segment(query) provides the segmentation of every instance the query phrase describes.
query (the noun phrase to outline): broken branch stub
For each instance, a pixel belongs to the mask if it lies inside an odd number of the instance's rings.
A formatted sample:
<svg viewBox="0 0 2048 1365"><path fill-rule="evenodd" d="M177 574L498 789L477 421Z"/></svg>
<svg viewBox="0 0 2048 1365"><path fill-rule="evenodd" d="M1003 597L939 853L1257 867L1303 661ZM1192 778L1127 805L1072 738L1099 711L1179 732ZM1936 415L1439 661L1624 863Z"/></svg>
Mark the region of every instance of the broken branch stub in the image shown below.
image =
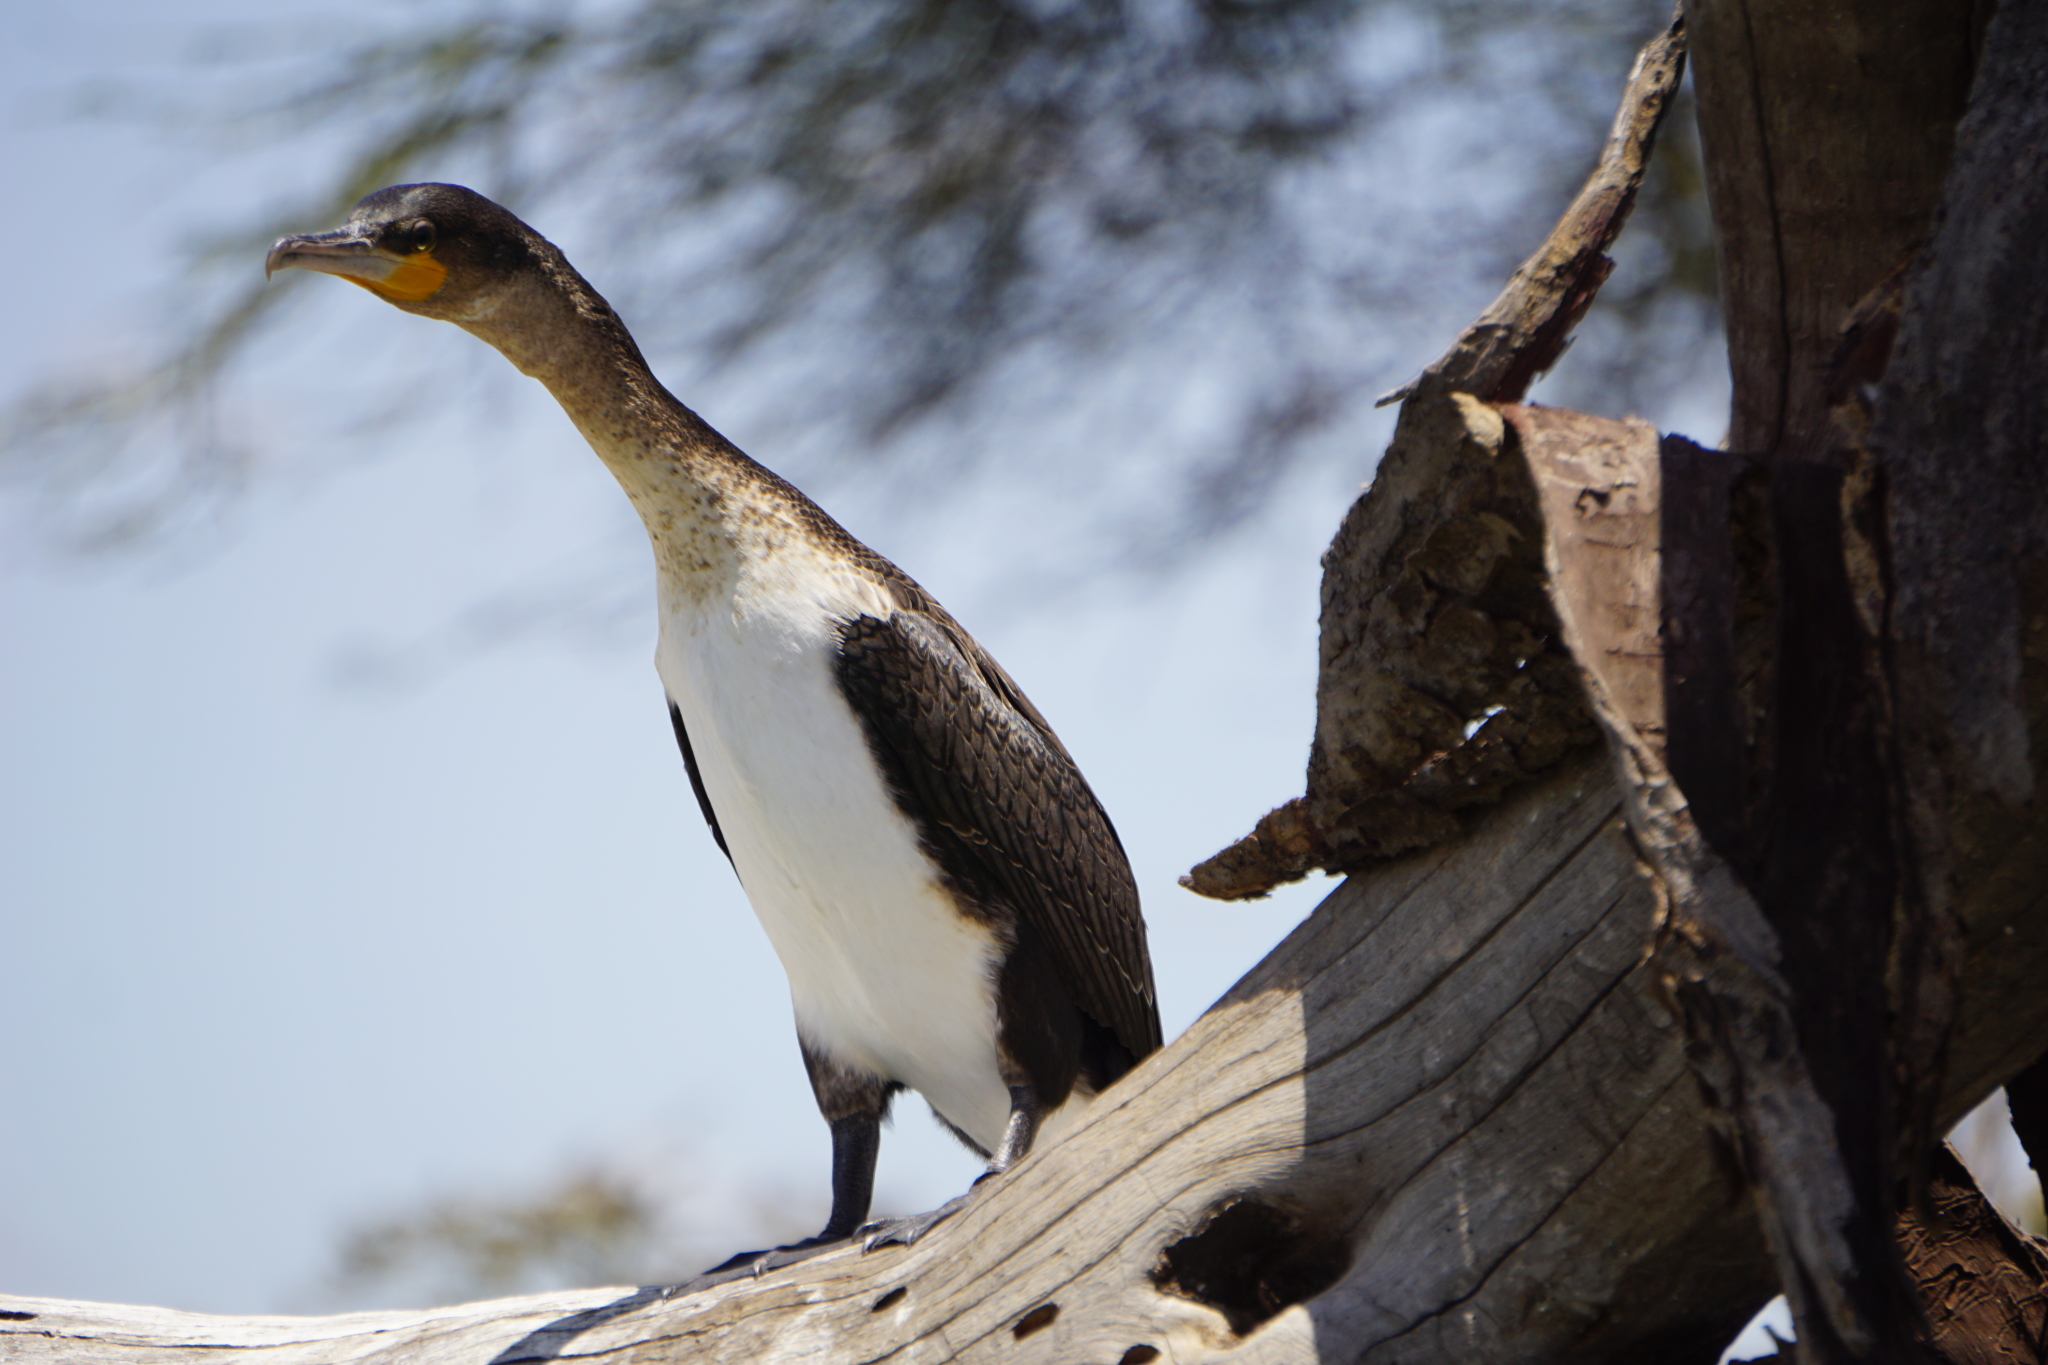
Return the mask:
<svg viewBox="0 0 2048 1365"><path fill-rule="evenodd" d="M1551 644L1555 622L1543 596L1532 487L1481 462L1458 465L1456 488L1436 484L1459 440L1497 448L1499 421L1474 402L1453 413L1450 395L1512 402L1558 358L1612 266L1605 254L1624 226L1685 66L1685 22L1676 18L1638 54L1597 168L1549 236L1449 351L1386 401L1405 400L1392 445L1325 556L1318 717L1304 795L1268 813L1248 836L1191 870L1182 885L1216 899L1250 899L1314 870L1346 872L1450 838L1466 825L1461 813L1488 803L1594 741L1596 731L1578 703L1570 667Z"/></svg>
<svg viewBox="0 0 2048 1365"><path fill-rule="evenodd" d="M1226 898L1256 895L1312 869L1353 870L1454 837L1474 812L1596 742L1598 732L1584 704L1575 666L1563 647L1545 581L1543 511L1537 483L1499 413L1466 394L1419 396L1404 405L1395 437L1371 487L1350 510L1325 556L1316 731L1311 750L1307 795L1265 818L1255 833L1193 870L1183 882L1202 894Z"/></svg>
<svg viewBox="0 0 2048 1365"><path fill-rule="evenodd" d="M1606 254L1631 214L1660 126L1679 90L1686 63L1685 19L1676 12L1667 28L1638 53L1597 166L1542 246L1521 264L1493 302L1448 351L1411 382L1379 399L1382 406L1425 393L1465 392L1496 403L1519 401L1534 380L1553 366L1614 266Z"/></svg>

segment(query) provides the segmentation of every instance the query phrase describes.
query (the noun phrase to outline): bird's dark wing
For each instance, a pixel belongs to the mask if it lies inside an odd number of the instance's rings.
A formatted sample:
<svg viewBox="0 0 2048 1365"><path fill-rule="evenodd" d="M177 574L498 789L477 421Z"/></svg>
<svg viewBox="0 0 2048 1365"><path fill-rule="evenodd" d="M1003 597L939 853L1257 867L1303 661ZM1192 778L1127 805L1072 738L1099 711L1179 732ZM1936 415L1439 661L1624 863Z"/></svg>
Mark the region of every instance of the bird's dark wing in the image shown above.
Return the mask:
<svg viewBox="0 0 2048 1365"><path fill-rule="evenodd" d="M703 816L718 847L731 864L732 857L705 788L688 734L679 707L670 701L669 708L675 735L685 763L689 781Z"/></svg>
<svg viewBox="0 0 2048 1365"><path fill-rule="evenodd" d="M996 897L1047 944L1073 1001L1138 1060L1158 1048L1160 1039L1155 990L1135 883L1124 850L1106 814L1062 745L1014 683L960 627L939 611L897 610L884 619L863 615L842 627L838 672L840 684L864 726L874 753L955 889L993 911Z"/></svg>

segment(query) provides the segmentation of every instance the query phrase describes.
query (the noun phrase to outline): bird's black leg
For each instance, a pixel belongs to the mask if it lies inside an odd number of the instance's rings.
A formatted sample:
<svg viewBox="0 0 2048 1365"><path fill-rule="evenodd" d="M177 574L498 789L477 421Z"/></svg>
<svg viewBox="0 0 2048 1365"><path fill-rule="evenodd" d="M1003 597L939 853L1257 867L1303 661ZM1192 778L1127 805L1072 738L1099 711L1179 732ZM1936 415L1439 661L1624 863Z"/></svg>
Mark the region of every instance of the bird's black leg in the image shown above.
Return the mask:
<svg viewBox="0 0 2048 1365"><path fill-rule="evenodd" d="M882 1114L876 1110L842 1116L831 1121L833 1148L833 1208L824 1229L815 1236L769 1250L742 1252L669 1291L671 1296L695 1291L742 1277L757 1276L810 1258L847 1241L866 1219L870 1207Z"/></svg>
<svg viewBox="0 0 2048 1365"><path fill-rule="evenodd" d="M848 1239L865 1221L871 1206L873 1182L879 1148L880 1114L871 1112L846 1116L832 1121L833 1157L832 1174L833 1204L827 1224L814 1241L831 1242Z"/></svg>
<svg viewBox="0 0 2048 1365"><path fill-rule="evenodd" d="M1035 1088L1025 1084L1009 1086L1011 1106L1003 1138L984 1173L974 1181L975 1186L1006 1172L1031 1151L1042 1118ZM972 1190L955 1198L927 1213L872 1223L858 1230L864 1252L891 1245L911 1245L940 1223L966 1206L972 1195Z"/></svg>
<svg viewBox="0 0 2048 1365"><path fill-rule="evenodd" d="M1008 1171L1014 1164L1028 1154L1034 1144L1041 1121L1041 1113L1034 1088L1029 1085L1010 1086L1011 1107L1002 1141L991 1158L987 1171L976 1182Z"/></svg>

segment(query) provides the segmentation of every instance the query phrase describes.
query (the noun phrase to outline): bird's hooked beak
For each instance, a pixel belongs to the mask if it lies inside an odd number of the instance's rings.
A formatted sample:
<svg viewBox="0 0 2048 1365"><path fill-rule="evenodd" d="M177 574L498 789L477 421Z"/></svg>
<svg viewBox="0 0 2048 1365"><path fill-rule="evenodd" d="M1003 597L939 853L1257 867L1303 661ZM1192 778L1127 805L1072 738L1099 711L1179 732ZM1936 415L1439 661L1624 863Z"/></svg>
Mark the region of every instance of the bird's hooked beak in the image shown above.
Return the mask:
<svg viewBox="0 0 2048 1365"><path fill-rule="evenodd" d="M340 276L394 302L421 302L436 293L446 279L447 268L435 259L431 250L396 254L378 245L354 225L323 233L282 237L270 248L265 261L266 278L282 269L299 268Z"/></svg>

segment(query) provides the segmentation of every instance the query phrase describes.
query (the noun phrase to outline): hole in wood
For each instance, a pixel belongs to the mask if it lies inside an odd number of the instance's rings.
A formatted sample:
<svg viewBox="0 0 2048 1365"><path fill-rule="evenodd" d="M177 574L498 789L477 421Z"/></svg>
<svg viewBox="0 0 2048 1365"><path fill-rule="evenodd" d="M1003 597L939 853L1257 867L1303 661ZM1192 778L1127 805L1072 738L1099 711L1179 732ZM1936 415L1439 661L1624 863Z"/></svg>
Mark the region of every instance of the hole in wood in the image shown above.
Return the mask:
<svg viewBox="0 0 2048 1365"><path fill-rule="evenodd" d="M1027 1312L1013 1327L1013 1335L1016 1339L1021 1340L1049 1325L1055 1320L1059 1311L1058 1305L1054 1303L1045 1303Z"/></svg>
<svg viewBox="0 0 2048 1365"><path fill-rule="evenodd" d="M34 1319L37 1315L31 1312L12 1310L0 1310L0 1320L13 1321L25 1321Z"/></svg>
<svg viewBox="0 0 2048 1365"><path fill-rule="evenodd" d="M1160 1290L1213 1307L1224 1315L1234 1333L1245 1336L1286 1307L1312 1299L1336 1282L1348 1267L1350 1256L1346 1240L1335 1232L1312 1227L1299 1214L1248 1196L1219 1204L1196 1232L1166 1248L1151 1278Z"/></svg>
<svg viewBox="0 0 2048 1365"><path fill-rule="evenodd" d="M871 1308L871 1312L881 1312L895 1305L905 1298L907 1292L904 1287L899 1286L889 1291L876 1300Z"/></svg>
<svg viewBox="0 0 2048 1365"><path fill-rule="evenodd" d="M1147 1365L1158 1358L1160 1354L1159 1350L1149 1345L1140 1344L1129 1348L1119 1360L1119 1365Z"/></svg>

